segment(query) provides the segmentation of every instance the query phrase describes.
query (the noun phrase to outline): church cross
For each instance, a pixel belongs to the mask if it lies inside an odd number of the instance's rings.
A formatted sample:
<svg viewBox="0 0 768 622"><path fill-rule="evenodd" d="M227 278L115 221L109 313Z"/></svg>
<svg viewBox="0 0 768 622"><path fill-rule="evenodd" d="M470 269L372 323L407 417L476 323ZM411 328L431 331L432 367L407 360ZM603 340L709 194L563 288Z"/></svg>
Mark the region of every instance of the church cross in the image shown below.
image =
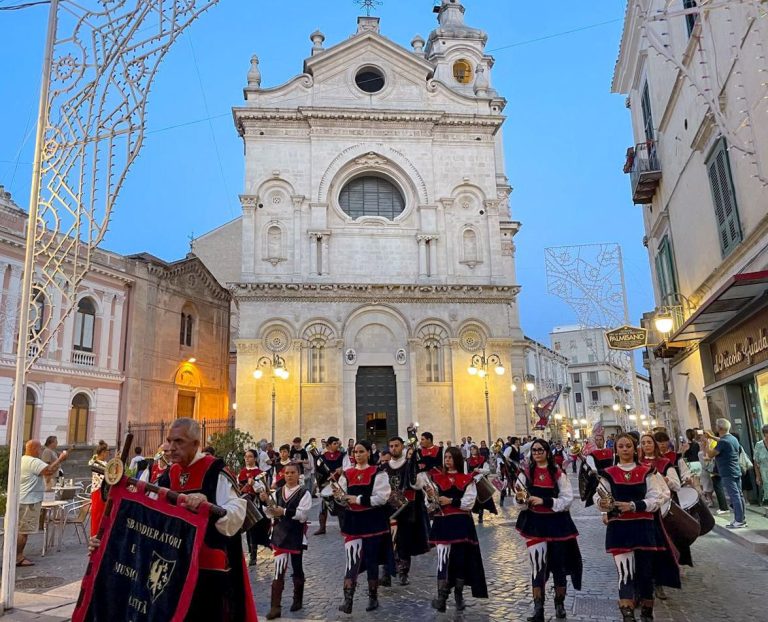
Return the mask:
<svg viewBox="0 0 768 622"><path fill-rule="evenodd" d="M376 10L377 7L382 5L382 0L354 0L355 4L359 5L366 13L366 16L370 17L371 11Z"/></svg>
<svg viewBox="0 0 768 622"><path fill-rule="evenodd" d="M193 230L188 237L187 235L189 242L189 253L194 252L194 244L195 240L194 233Z"/></svg>

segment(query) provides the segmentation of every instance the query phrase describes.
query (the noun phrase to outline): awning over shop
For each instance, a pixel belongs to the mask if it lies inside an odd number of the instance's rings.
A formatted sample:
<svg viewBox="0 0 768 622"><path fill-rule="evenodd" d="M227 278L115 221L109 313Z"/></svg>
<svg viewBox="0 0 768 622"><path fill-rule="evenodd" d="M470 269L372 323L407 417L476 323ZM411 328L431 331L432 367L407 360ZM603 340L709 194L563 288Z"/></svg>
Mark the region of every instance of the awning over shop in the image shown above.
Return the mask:
<svg viewBox="0 0 768 622"><path fill-rule="evenodd" d="M680 342L699 341L705 338L731 320L758 298L764 295L768 289L768 270L758 272L735 274L714 294L702 304L669 340L671 342Z"/></svg>

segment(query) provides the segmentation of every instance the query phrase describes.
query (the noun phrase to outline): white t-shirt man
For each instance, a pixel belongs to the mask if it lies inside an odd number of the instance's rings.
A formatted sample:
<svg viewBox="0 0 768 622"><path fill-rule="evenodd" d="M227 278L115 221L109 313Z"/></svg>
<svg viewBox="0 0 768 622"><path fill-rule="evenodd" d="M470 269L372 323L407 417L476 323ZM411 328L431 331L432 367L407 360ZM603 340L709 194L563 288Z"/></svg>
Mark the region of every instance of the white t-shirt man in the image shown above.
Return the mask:
<svg viewBox="0 0 768 622"><path fill-rule="evenodd" d="M27 455L23 455L21 461L20 493L19 500L19 504L35 504L43 501L45 489L44 479L41 474L49 465L39 458Z"/></svg>

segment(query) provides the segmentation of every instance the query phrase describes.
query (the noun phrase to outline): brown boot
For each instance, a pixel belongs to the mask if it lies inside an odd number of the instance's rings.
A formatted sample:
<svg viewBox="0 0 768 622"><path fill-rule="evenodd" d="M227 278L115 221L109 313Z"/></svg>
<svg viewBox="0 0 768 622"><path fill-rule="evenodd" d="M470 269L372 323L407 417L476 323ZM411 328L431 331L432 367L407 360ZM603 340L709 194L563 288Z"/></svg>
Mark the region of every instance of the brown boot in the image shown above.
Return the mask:
<svg viewBox="0 0 768 622"><path fill-rule="evenodd" d="M368 580L368 590L369 600L365 611L373 611L379 607L379 602L377 597L379 581L377 580Z"/></svg>
<svg viewBox="0 0 768 622"><path fill-rule="evenodd" d="M349 579L345 579L343 589L344 599L342 605L339 606L338 610L344 613L351 614L353 605L353 599L356 587L356 583Z"/></svg>
<svg viewBox="0 0 768 622"><path fill-rule="evenodd" d="M437 598L431 601L431 606L439 612L445 612L447 600L450 594L450 589L447 581L438 579Z"/></svg>
<svg viewBox="0 0 768 622"><path fill-rule="evenodd" d="M641 622L653 622L654 618L653 611L654 606L654 602L651 598L651 600L643 600L641 604Z"/></svg>
<svg viewBox="0 0 768 622"><path fill-rule="evenodd" d="M294 612L303 609L303 597L305 582L304 578L299 579L295 578L293 580L294 589L293 596L293 601L289 611Z"/></svg>
<svg viewBox="0 0 768 622"><path fill-rule="evenodd" d="M566 596L567 587L555 587L555 595L554 600L556 616L557 619L564 619L568 616L564 605L565 596Z"/></svg>
<svg viewBox="0 0 768 622"><path fill-rule="evenodd" d="M271 588L271 594L270 609L266 616L267 619L270 620L281 617L281 600L284 587L284 578L283 578L273 580Z"/></svg>
<svg viewBox="0 0 768 622"><path fill-rule="evenodd" d="M534 610L533 614L527 618L527 622L544 622L544 594L542 588L533 588Z"/></svg>
<svg viewBox="0 0 768 622"><path fill-rule="evenodd" d="M321 512L319 516L319 528L315 531L313 535L321 535L326 534L327 513Z"/></svg>

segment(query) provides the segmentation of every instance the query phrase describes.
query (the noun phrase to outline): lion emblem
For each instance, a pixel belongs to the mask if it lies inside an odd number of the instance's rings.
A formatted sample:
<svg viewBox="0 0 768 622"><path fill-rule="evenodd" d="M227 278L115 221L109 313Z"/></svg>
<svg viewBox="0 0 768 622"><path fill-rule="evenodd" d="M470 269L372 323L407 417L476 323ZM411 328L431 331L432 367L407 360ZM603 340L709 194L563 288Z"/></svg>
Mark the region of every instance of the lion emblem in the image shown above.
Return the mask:
<svg viewBox="0 0 768 622"><path fill-rule="evenodd" d="M165 559L153 551L147 584L150 591L153 602L160 596L168 584L174 569L176 562Z"/></svg>

